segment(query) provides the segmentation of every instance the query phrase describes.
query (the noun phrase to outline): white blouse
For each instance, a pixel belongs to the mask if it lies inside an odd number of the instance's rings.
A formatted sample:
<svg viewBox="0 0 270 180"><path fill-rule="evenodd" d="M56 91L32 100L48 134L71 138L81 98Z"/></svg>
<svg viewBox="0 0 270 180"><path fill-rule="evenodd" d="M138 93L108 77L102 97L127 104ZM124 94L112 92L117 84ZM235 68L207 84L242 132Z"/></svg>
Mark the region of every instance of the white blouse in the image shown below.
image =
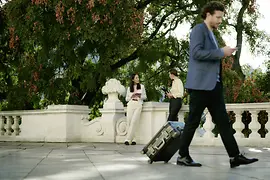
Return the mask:
<svg viewBox="0 0 270 180"><path fill-rule="evenodd" d="M147 97L144 85L140 84L141 85L141 89L138 90L134 89L134 92L130 92L130 87L127 88L126 99L127 103L128 102L130 101L133 94L136 93L141 93L141 98L137 101L143 103L143 99L144 101Z"/></svg>

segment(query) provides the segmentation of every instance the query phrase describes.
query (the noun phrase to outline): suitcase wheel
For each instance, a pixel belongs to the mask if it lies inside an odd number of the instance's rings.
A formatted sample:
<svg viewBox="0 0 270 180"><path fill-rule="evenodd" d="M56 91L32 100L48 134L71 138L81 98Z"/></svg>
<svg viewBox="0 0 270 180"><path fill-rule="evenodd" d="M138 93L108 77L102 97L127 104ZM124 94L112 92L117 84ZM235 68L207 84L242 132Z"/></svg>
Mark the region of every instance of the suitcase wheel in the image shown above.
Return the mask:
<svg viewBox="0 0 270 180"><path fill-rule="evenodd" d="M153 161L149 159L148 162L150 164L154 163L153 162Z"/></svg>
<svg viewBox="0 0 270 180"><path fill-rule="evenodd" d="M167 164L168 162L169 161L165 161L163 162Z"/></svg>
<svg viewBox="0 0 270 180"><path fill-rule="evenodd" d="M146 153L144 149L142 151L141 149L141 154L145 154Z"/></svg>

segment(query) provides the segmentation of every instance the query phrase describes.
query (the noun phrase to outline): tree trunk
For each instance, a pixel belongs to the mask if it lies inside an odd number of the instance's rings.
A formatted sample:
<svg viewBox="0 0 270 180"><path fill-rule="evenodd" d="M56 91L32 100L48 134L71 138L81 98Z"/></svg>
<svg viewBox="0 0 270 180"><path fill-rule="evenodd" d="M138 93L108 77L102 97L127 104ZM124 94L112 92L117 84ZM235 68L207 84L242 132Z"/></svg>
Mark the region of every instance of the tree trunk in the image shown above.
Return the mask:
<svg viewBox="0 0 270 180"><path fill-rule="evenodd" d="M238 50L237 50L235 55L234 56L234 61L232 69L236 71L241 78L241 79L245 79L245 76L241 68L239 60L240 60L241 52L242 48L243 36L244 25L243 24L243 16L249 5L250 0L242 0L242 6L238 14L237 19L237 23L235 27L237 34L237 44Z"/></svg>

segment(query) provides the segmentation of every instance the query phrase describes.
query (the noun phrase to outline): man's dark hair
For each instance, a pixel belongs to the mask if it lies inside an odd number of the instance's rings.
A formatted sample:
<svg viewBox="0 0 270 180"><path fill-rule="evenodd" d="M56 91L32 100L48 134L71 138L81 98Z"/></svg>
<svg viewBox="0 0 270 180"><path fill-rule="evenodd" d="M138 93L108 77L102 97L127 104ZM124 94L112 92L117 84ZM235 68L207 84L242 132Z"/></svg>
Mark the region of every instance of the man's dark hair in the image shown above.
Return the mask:
<svg viewBox="0 0 270 180"><path fill-rule="evenodd" d="M172 74L176 76L178 76L178 73L176 69L171 69L170 72L170 74Z"/></svg>
<svg viewBox="0 0 270 180"><path fill-rule="evenodd" d="M206 19L207 13L210 13L212 16L215 12L216 11L220 11L224 12L225 11L225 7L224 6L221 2L216 1L212 1L208 3L203 7L202 11L201 16L203 19Z"/></svg>

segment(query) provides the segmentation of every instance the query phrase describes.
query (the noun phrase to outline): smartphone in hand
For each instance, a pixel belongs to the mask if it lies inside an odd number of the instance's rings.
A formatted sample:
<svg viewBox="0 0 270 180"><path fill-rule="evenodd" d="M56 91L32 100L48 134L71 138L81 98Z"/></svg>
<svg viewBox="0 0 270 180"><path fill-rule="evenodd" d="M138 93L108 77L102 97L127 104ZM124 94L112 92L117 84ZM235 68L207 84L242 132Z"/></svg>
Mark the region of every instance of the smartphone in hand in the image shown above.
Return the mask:
<svg viewBox="0 0 270 180"><path fill-rule="evenodd" d="M166 89L166 88L162 87L161 89L163 90L166 95L169 91Z"/></svg>
<svg viewBox="0 0 270 180"><path fill-rule="evenodd" d="M133 93L132 98L137 97L141 98L139 97L141 97L141 93Z"/></svg>
<svg viewBox="0 0 270 180"><path fill-rule="evenodd" d="M238 44L235 48L235 51L238 51L241 47L241 43L239 46Z"/></svg>

